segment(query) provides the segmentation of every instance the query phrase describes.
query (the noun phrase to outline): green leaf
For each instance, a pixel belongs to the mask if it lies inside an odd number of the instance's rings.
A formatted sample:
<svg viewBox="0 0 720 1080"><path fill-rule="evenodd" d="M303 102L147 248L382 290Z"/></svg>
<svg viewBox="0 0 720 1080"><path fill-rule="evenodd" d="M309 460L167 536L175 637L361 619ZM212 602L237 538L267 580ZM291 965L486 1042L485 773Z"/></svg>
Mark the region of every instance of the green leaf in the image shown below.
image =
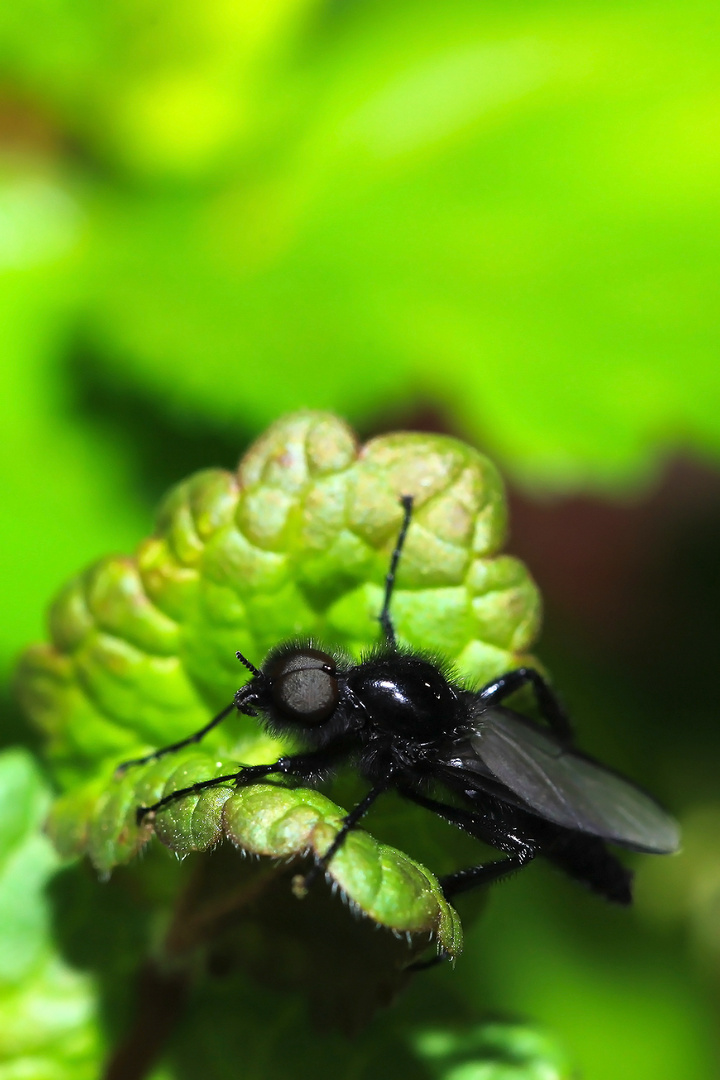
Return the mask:
<svg viewBox="0 0 720 1080"><path fill-rule="evenodd" d="M0 37L4 66L42 102L50 102L74 136L92 145L95 153L142 176L198 177L217 168L232 147L263 119L264 65L274 65L300 19L317 6L314 0L269 0L260 8L224 5L220 0L210 0L201 6L164 0L137 6L138 21L128 22L118 7L80 7L72 0L58 0L52 11L52 34L29 33L27 28L42 11L35 0L22 0L3 12Z"/></svg>
<svg viewBox="0 0 720 1080"><path fill-rule="evenodd" d="M128 484L129 469L117 446L108 445L95 426L85 423L70 408L63 366L83 290L80 253L85 239L85 222L80 191L62 172L41 164L10 167L4 158L0 162L0 336L0 399L5 403L0 444L0 479L5 519L13 524L0 535L0 557L3 569L3 618L0 622L0 674L8 674L22 645L42 633L42 614L48 598L78 565L112 546L132 543L144 522L140 501ZM3 741L11 740L3 726Z"/></svg>
<svg viewBox="0 0 720 1080"><path fill-rule="evenodd" d="M24 750L9 750L0 755L0 925L3 931L0 952L0 1079L11 1080L27 1077L39 1080L89 1080L97 1074L101 1046L91 980L68 966L52 944L50 920L51 912L45 889L59 866L59 857L39 830L49 802L49 794L30 755Z"/></svg>
<svg viewBox="0 0 720 1080"><path fill-rule="evenodd" d="M462 935L458 916L445 900L434 876L407 856L376 841L363 830L353 830L331 862L328 872L355 910L365 914L377 923L408 934L433 934L442 948L454 957L461 949ZM340 829L344 812L315 790L279 791L275 786L263 784L241 789L229 797L223 807L225 826L231 839L245 851L259 855L287 856L309 852L320 858L326 852Z"/></svg>
<svg viewBox="0 0 720 1080"><path fill-rule="evenodd" d="M460 674L479 683L524 662L538 624L539 604L536 590L520 562L500 553L507 515L498 475L487 460L463 444L445 437L402 434L379 437L360 449L346 426L328 414L307 412L280 420L249 452L234 475L217 470L196 474L170 494L160 511L156 534L141 544L135 557L105 559L77 577L61 592L50 613L51 643L30 648L21 662L17 686L28 711L47 734L50 759L64 791L51 814L50 831L63 854L87 852L103 875L132 858L150 837L153 826L135 824L135 810L194 782L234 772L238 763L274 761L282 748L247 718L232 717L208 736L199 750L172 755L116 778L118 761L188 736L229 701L245 673L234 658L236 648L259 663L271 646L298 635L308 635L358 656L377 641L385 575L401 519L400 494L414 494L416 507L398 575L393 611L400 641L455 661ZM178 856L209 848L226 835L245 850L275 856L325 853L346 812L316 792L263 785L235 793L223 786L175 802L157 816L153 830ZM350 902L379 924L418 936L432 932L450 953L459 949L460 928L431 874L412 859L357 830L332 862L330 873Z"/></svg>
<svg viewBox="0 0 720 1080"><path fill-rule="evenodd" d="M444 1080L568 1080L572 1074L566 1056L549 1036L526 1025L490 1022L459 1034L440 1029L423 1031L417 1036L415 1044L418 1052L431 1068L433 1075Z"/></svg>
<svg viewBox="0 0 720 1080"><path fill-rule="evenodd" d="M229 123L220 129L235 139L213 183L177 188L105 186L94 207L89 331L108 385L129 383L163 409L230 427L239 417L254 429L307 402L375 425L392 408L431 405L493 450L524 482L560 490L591 486L612 490L648 479L666 450L685 445L716 457L720 451L715 352L719 321L712 290L718 271L717 159L711 118L718 89L718 38L706 31L706 3L548 4L479 5L460 0L452 4L334 5L278 33L278 51L257 69L239 52ZM198 36L198 55L177 60L176 83L201 84L197 101L216 100L217 73L204 71L205 38ZM193 157L190 123L159 126ZM157 114L150 106L136 114L138 127ZM250 113L246 128L233 127L243 108ZM135 153L135 133L127 133L127 154Z"/></svg>

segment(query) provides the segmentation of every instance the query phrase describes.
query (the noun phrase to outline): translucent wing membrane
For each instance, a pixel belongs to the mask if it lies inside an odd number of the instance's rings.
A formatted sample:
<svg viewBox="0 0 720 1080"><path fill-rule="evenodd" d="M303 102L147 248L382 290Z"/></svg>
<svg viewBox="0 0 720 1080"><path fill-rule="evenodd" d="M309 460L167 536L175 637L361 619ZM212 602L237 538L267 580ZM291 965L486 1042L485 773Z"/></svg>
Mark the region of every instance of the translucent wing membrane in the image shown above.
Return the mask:
<svg viewBox="0 0 720 1080"><path fill-rule="evenodd" d="M596 836L619 845L643 852L662 854L674 852L680 847L679 825L651 797L633 784L592 760L564 746L538 726L505 709L493 708L480 713L459 764L466 770L486 776L486 770L538 815L561 826Z"/></svg>

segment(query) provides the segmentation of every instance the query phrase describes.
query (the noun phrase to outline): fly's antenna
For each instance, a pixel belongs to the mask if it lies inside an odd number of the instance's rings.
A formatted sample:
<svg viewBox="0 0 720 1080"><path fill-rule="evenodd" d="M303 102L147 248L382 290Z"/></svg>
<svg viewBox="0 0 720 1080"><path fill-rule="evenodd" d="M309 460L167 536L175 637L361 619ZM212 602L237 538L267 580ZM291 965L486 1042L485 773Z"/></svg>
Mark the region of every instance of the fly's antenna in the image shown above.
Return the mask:
<svg viewBox="0 0 720 1080"><path fill-rule="evenodd" d="M259 676L261 673L241 652L237 651L236 654L236 658L255 676Z"/></svg>
<svg viewBox="0 0 720 1080"><path fill-rule="evenodd" d="M404 514L403 520L391 558L388 572L386 576L384 602L379 618L387 643L394 648L396 647L396 637L389 609L395 582L395 578L399 561L411 520L414 501L413 495L403 495L399 500L403 508Z"/></svg>

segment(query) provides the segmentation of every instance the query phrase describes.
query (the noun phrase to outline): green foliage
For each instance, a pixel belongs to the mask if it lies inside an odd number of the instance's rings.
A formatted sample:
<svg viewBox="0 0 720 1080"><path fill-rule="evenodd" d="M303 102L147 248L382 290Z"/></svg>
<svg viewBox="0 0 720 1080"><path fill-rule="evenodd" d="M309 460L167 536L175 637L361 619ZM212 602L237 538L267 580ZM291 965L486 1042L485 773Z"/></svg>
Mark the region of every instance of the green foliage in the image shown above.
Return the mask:
<svg viewBox="0 0 720 1080"><path fill-rule="evenodd" d="M44 890L60 862L49 841L38 832L49 804L49 794L28 752L14 749L0 755L0 924L3 936L0 945L0 1079L5 1080L79 1080L96 1077L101 1041L96 1022L96 1007L91 980L66 965L53 942L50 905Z"/></svg>
<svg viewBox="0 0 720 1080"><path fill-rule="evenodd" d="M112 395L128 393L185 418L259 431L282 411L311 403L368 425L394 407L433 402L526 481L557 489L591 485L617 488L647 477L671 444L718 455L716 309L709 283L718 276L717 160L712 119L717 83L717 15L705 1L597 5L570 3L337 4L315 0L254 4L141 2L129 13L117 1L96 8L69 0L56 4L46 33L31 33L40 9L34 0L17 0L2 15L0 51L11 101L28 127L26 152L7 158L3 202L16 223L4 262L2 289L10 299L34 275L33 324L47 328L42 357L56 372L69 339L81 331L88 362L79 375ZM101 497L70 448L68 485L102 517ZM2 352L8 363L26 364L27 332L11 319ZM54 404L52 387L39 390L33 416ZM110 467L123 470L106 444ZM63 154L64 139L82 153Z"/></svg>
<svg viewBox="0 0 720 1080"><path fill-rule="evenodd" d="M538 491L624 491L645 482L675 447L718 460L718 279L717 7L702 0L516 3L243 2L139 0L135 3L17 0L0 6L0 370L3 606L0 669L6 675L23 643L42 638L41 611L62 580L106 551L132 551L159 491L199 465L234 463L239 448L285 408L336 408L367 432L419 417L487 446L511 476ZM467 1032L488 1007L541 1017L574 1049L589 1080L715 1074L715 1018L669 926L686 920L706 968L716 952L711 848L703 831L692 860L665 861L639 874L639 915L627 924L556 888L544 899L541 868L500 894L473 952L442 985ZM111 558L71 588L54 610L52 635L83 635L83 646L40 649L26 660L33 705L53 747L54 835L63 850L87 850L99 800L109 799L114 761L190 728L225 700L237 677L228 658L239 645L261 654L283 623L282 600L221 625L229 592L203 578L204 615L183 613L194 573L189 550L205 551L187 494L166 559L159 527L158 573L174 568L156 605L137 562ZM637 656L582 645L571 624L552 663L581 723L614 753L613 730L628 738L628 771L643 761L673 807L701 798L716 817L713 746L678 718L662 677L700 667L716 625L715 566L693 557L671 571L678 582L697 564L696 601L648 651L643 684L613 729ZM78 871L67 871L64 921L82 925L63 953L94 973L108 957L98 993L106 1013L128 1023L129 975L163 935L158 930L203 855L174 864L155 843L77 903ZM314 1076L361 1070L345 1045L333 1056L269 998L258 1005L257 981L197 1000L169 1068L179 1076L212 1074L222 1056L261 1076L277 1040L291 1040ZM312 592L312 566L303 580L309 625L354 649L365 643L386 552L372 545L366 571L376 590L362 610L349 592L332 618ZM440 871L456 866L455 837L418 829L393 806L368 828ZM448 596L421 589L429 616L413 641L432 641L439 616L438 648L457 657L464 646ZM367 1050L374 1076L429 1069L404 1034ZM233 722L209 744L217 759L262 760L278 748ZM8 697L3 700L2 742L32 739ZM111 827L104 867L134 848L130 832L122 851ZM101 911L108 937L86 944L82 932ZM708 733L716 730L714 689L699 706ZM65 1067L29 1057L32 1078ZM406 1015L421 1015L425 995L410 991ZM222 1023L241 1034L216 1049ZM311 994L313 957L304 969L303 996ZM692 627L692 649L680 650L681 627ZM32 862L43 865L50 848L37 844ZM488 627L498 616L490 588ZM268 640L246 629L260 620ZM24 1016L37 1008L28 988Z"/></svg>
<svg viewBox="0 0 720 1080"><path fill-rule="evenodd" d="M426 1030L417 1036L417 1048L431 1067L432 1074L442 1080L559 1080L570 1075L566 1058L550 1038L534 1029L515 1024L489 1023L459 1035L441 1030Z"/></svg>

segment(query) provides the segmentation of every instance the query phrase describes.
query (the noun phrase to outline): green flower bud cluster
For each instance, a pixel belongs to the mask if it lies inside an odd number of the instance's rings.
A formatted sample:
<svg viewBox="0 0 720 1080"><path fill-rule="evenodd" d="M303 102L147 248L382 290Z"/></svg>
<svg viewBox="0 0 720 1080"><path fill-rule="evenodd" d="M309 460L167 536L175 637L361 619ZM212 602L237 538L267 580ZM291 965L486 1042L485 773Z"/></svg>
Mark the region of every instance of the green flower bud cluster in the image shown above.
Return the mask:
<svg viewBox="0 0 720 1080"><path fill-rule="evenodd" d="M234 657L238 649L259 665L270 647L292 637L308 637L358 656L378 640L384 578L401 519L400 494L413 494L416 505L393 599L393 616L400 641L449 659L461 675L479 684L525 661L539 624L539 594L520 561L499 553L506 534L506 510L499 474L486 458L450 437L405 433L382 436L359 448L347 425L327 413L303 412L278 421L246 454L235 473L211 469L190 477L171 492L160 509L156 529L132 557L107 557L72 580L55 600L50 613L50 643L28 648L19 666L18 687L26 709L47 736L48 757L61 793L51 814L50 833L62 854L87 853L103 874L132 857L153 833L152 824L136 828L134 810L177 788L233 770L238 762L272 761L282 749L249 718L231 717L196 748L114 777L117 762L188 736L224 706L247 676ZM153 825L159 838L179 855L209 847L226 835L244 849L275 856L327 849L344 811L316 792L260 784L243 792L216 787L171 806ZM378 922L408 932L435 930L449 951L456 951L460 931L431 874L407 857L357 831L332 864L332 875L352 902Z"/></svg>

